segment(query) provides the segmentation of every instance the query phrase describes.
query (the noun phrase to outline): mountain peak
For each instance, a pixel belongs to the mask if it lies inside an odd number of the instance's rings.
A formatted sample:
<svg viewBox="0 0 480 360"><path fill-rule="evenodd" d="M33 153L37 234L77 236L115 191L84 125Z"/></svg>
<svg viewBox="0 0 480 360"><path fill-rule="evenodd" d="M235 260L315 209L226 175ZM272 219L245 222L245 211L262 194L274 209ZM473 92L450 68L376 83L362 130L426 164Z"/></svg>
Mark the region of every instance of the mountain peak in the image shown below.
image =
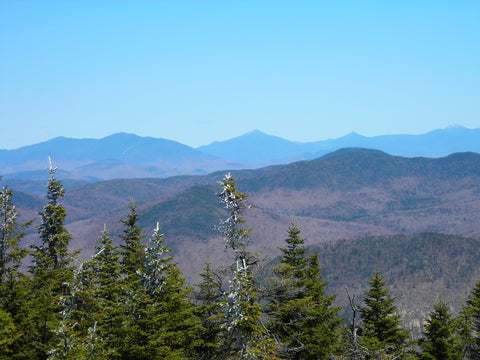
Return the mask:
<svg viewBox="0 0 480 360"><path fill-rule="evenodd" d="M243 136L265 136L267 135L268 137L268 134L266 134L263 132L257 129L250 131L244 134Z"/></svg>
<svg viewBox="0 0 480 360"><path fill-rule="evenodd" d="M467 128L462 126L458 124L452 124L444 128L445 130L452 129L467 129Z"/></svg>

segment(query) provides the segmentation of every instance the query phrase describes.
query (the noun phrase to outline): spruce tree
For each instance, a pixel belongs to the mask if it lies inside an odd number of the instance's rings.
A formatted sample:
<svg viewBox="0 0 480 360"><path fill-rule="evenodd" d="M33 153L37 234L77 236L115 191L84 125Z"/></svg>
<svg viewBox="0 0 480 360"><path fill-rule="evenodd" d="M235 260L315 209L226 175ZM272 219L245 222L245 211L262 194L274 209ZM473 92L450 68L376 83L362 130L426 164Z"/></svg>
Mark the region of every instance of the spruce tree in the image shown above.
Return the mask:
<svg viewBox="0 0 480 360"><path fill-rule="evenodd" d="M112 244L113 240L109 234L105 225L101 235L97 240L97 243L94 249L94 254L89 262L85 264L85 267L90 270L92 281L92 306L90 310L91 317L87 331L84 335L89 339L88 352L95 354L96 358L114 359L119 357L119 351L122 347L123 339L122 337L124 326L127 322L127 318L123 310L122 302L125 297L125 287L122 280L122 270L120 261L121 255L120 249Z"/></svg>
<svg viewBox="0 0 480 360"><path fill-rule="evenodd" d="M39 213L40 223L37 227L41 244L33 246L33 265L29 268L33 275L31 290L23 311L25 312L24 325L26 330L24 334L26 342L25 346L29 348L31 358L46 359L50 348L55 340L55 332L58 328L62 315L61 297L67 295L68 287L64 285L71 282L73 277L73 268L71 264L74 254L70 253L68 248L71 237L64 224L67 213L60 200L64 195L65 191L61 183L55 176L56 170L50 160L49 177L47 187L47 203L42 212Z"/></svg>
<svg viewBox="0 0 480 360"><path fill-rule="evenodd" d="M18 222L19 215L15 206L12 200L12 190L5 186L0 191L0 308L10 312L14 317L20 305L23 300L19 298L20 292L19 285L19 280L23 276L19 269L22 263L23 258L27 255L28 251L19 246L19 242L25 235L24 229L32 222L30 221L20 224Z"/></svg>
<svg viewBox="0 0 480 360"><path fill-rule="evenodd" d="M339 329L342 320L338 314L339 308L331 306L334 298L325 295L326 284L323 280L317 254L307 256L303 238L299 238L300 230L293 221L288 230L288 235L285 241L287 246L280 249L283 255L280 259L280 263L273 271L274 277L270 279L272 296L267 306L271 317L271 327L273 331L281 340L282 348L279 353L282 358L295 359L325 359L334 354L338 343Z"/></svg>
<svg viewBox="0 0 480 360"><path fill-rule="evenodd" d="M159 359L178 360L193 357L199 325L198 319L195 315L193 305L186 297L192 289L185 287L185 282L170 250L164 242L164 238L158 224L149 242L149 246L144 249L144 263L141 270L137 273L140 279L140 288L136 289L134 316L131 320L135 331L128 334L127 344L128 350L128 358L143 359Z"/></svg>
<svg viewBox="0 0 480 360"><path fill-rule="evenodd" d="M14 321L10 313L0 308L0 360L12 359L15 354L14 343L19 336L19 329L15 325Z"/></svg>
<svg viewBox="0 0 480 360"><path fill-rule="evenodd" d="M34 272L38 270L44 271L64 269L69 266L72 259L72 255L69 251L68 246L72 237L64 225L65 219L67 215L65 208L59 201L65 195L65 190L60 180L57 179L55 175L57 168L54 168L50 160L49 177L47 187L47 204L39 215L41 223L37 227L41 242L40 246L33 245L33 255L34 265L32 269Z"/></svg>
<svg viewBox="0 0 480 360"><path fill-rule="evenodd" d="M480 360L480 281L478 281L472 290L466 302L462 307L459 320L460 326L460 336L467 359Z"/></svg>
<svg viewBox="0 0 480 360"><path fill-rule="evenodd" d="M400 315L396 314L395 299L389 296L389 291L386 287L386 282L382 277L378 271L376 271L369 282L370 287L364 296L363 300L365 306L360 308L361 316L363 321L361 329L361 344L371 351L374 352L384 353L388 355L396 354L400 354L404 352L409 336L409 332L401 327L401 319Z"/></svg>
<svg viewBox="0 0 480 360"><path fill-rule="evenodd" d="M58 302L62 307L60 314L61 316L57 328L53 330L54 335L52 341L52 345L48 352L48 360L78 359L85 355L87 351L84 345L84 340L91 318L93 299L91 295L91 290L92 284L90 272L84 268L84 264L81 263L79 267L73 270L73 279L68 283L64 284L67 289L66 294L60 297Z"/></svg>
<svg viewBox="0 0 480 360"><path fill-rule="evenodd" d="M137 223L139 215L136 209L136 206L132 198L129 208L130 211L126 220L120 220L124 227L123 234L119 236L122 241L121 245L122 253L122 265L124 273L128 275L134 274L144 265L144 259L142 239L145 237L141 235L141 230L138 226Z"/></svg>
<svg viewBox="0 0 480 360"><path fill-rule="evenodd" d="M95 297L106 300L113 300L117 298L119 291L119 282L121 277L122 269L120 261L121 255L119 248L113 245L113 241L105 225L101 235L97 240L97 243L94 249L94 254L89 264L93 274L94 280Z"/></svg>
<svg viewBox="0 0 480 360"><path fill-rule="evenodd" d="M222 279L215 272L208 261L200 275L202 281L196 285L197 288L193 295L197 303L195 310L195 314L199 317L201 324L200 332L199 336L200 340L196 350L197 356L199 360L221 359L222 355L220 345L222 333L221 323L224 316L223 311L225 307L225 300L224 293L222 289Z"/></svg>
<svg viewBox="0 0 480 360"><path fill-rule="evenodd" d="M423 360L458 360L462 358L460 350L456 343L454 332L455 331L452 317L448 308L448 304L443 300L440 300L433 305L434 309L429 315L424 325L424 336L420 341L421 351L420 358Z"/></svg>
<svg viewBox="0 0 480 360"><path fill-rule="evenodd" d="M27 284L26 278L19 270L22 260L26 256L27 251L19 246L19 242L25 234L24 228L30 224L30 221L22 224L18 223L19 214L12 200L12 190L5 186L0 191L0 359L7 359L14 355L19 344L22 332L21 325L21 314L19 314L27 296L28 289L25 285Z"/></svg>
<svg viewBox="0 0 480 360"><path fill-rule="evenodd" d="M259 260L248 250L250 229L245 227L245 220L242 213L251 206L246 201L248 196L238 191L233 177L229 172L220 183L222 190L219 196L227 212L227 218L220 223L218 229L221 233L227 249L233 250L233 274L227 294L227 302L225 310L225 319L224 328L226 332L224 347L225 353L239 359L259 359L269 357L274 358L274 342L261 322L262 308L259 303L258 292L254 279L253 267Z"/></svg>

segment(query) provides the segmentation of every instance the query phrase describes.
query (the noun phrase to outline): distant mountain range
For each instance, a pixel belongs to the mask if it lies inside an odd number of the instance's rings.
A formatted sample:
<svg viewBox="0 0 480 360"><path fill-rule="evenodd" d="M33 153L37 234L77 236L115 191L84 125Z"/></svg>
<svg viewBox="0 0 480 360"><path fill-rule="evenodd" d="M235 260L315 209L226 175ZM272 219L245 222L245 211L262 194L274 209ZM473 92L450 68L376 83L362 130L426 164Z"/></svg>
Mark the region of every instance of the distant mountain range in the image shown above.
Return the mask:
<svg viewBox="0 0 480 360"><path fill-rule="evenodd" d="M452 153L465 151L480 152L480 129L469 129L457 126L430 132L422 135L390 135L366 137L353 133L337 139L303 143L291 141L256 131L222 142L215 142L196 149L171 140L142 137L133 134L119 133L100 139L76 139L60 137L41 143L12 150L0 150L0 175L7 179L45 180L45 169L48 163L48 156L52 157L55 165L59 167L63 179L74 179L88 182L119 178L165 177L177 175L207 174L222 169L235 169L256 168L276 164L285 164L300 160L311 160L336 150L347 147L359 147L380 150L392 155L411 157L442 157Z"/></svg>
<svg viewBox="0 0 480 360"><path fill-rule="evenodd" d="M411 157L419 156L436 158L446 156L453 153L467 151L480 152L480 129L469 129L459 126L452 126L447 128L436 130L420 135L387 135L371 137L366 137L353 132L340 138L314 142L303 143L290 141L277 137L265 134L257 130L235 138L221 142L217 142L196 148L205 153L235 161L242 162L261 163L265 165L276 163L287 163L298 160L307 160L317 158L330 152L343 148L356 147L380 150L392 155Z"/></svg>

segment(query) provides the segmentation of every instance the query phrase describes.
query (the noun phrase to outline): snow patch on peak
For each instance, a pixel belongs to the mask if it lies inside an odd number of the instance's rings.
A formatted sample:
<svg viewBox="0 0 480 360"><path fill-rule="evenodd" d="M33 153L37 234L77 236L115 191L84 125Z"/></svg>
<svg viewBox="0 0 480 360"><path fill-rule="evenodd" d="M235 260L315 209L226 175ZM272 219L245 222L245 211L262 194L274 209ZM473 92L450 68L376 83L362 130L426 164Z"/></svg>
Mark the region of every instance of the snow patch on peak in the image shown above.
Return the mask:
<svg viewBox="0 0 480 360"><path fill-rule="evenodd" d="M261 131L257 129L250 131L244 134L247 135L264 135L266 134Z"/></svg>
<svg viewBox="0 0 480 360"><path fill-rule="evenodd" d="M446 127L444 128L447 129L466 129L466 128L458 124L452 124Z"/></svg>

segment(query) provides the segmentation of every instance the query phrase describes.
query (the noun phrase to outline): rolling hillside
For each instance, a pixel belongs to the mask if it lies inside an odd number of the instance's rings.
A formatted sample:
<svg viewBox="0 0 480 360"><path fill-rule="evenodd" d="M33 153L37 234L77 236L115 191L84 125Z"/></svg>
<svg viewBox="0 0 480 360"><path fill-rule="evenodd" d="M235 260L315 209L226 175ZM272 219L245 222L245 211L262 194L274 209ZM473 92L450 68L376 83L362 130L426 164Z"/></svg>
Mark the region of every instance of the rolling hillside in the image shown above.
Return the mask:
<svg viewBox="0 0 480 360"><path fill-rule="evenodd" d="M345 305L345 286L360 295L364 290L369 277L375 269L382 271L390 284L393 295L398 297L399 307L409 327L418 328L419 317L429 311L429 304L444 293L456 309L480 274L478 260L480 245L480 155L475 153L458 153L439 159L398 157L376 150L351 148L337 151L311 161L303 161L251 170L232 171L240 191L248 193L254 207L246 213L247 226L253 228L251 235L252 248L273 261L279 254L278 247L283 246L286 230L294 216L311 251L318 251L331 292L338 294L337 303ZM173 249L180 267L190 283L195 283L206 260L217 266L225 262L226 256L222 242L214 228L225 215L216 194L225 171L200 176L180 176L164 178L118 179L68 187L64 203L68 213L67 225L73 236L72 247L84 249L81 256L88 257L105 223L115 238L122 230L119 220L127 216L129 202L134 198L140 214L139 224L149 237L158 220L168 244ZM25 193L29 189L39 190L39 181L15 181L4 179L3 184L11 183L14 189L15 200L23 219L33 218L46 201L38 195ZM33 227L25 242L35 242L37 238Z"/></svg>

